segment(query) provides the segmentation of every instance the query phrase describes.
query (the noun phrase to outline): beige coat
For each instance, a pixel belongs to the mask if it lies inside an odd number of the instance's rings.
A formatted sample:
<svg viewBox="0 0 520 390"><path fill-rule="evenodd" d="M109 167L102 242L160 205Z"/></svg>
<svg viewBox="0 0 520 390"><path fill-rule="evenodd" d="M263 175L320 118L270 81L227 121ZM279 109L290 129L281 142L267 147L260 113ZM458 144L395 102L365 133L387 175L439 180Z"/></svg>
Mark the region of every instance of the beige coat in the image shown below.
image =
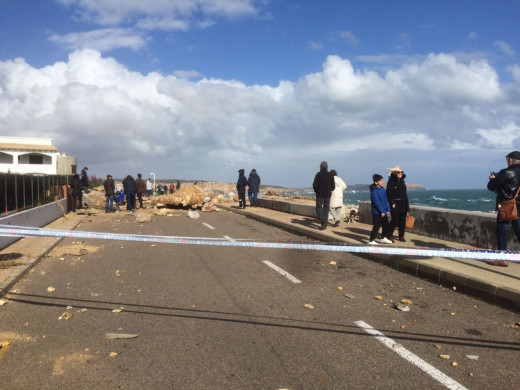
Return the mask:
<svg viewBox="0 0 520 390"><path fill-rule="evenodd" d="M335 188L332 193L330 200L330 208L342 207L343 205L343 192L347 187L347 186L343 180L339 177L338 176L334 176Z"/></svg>

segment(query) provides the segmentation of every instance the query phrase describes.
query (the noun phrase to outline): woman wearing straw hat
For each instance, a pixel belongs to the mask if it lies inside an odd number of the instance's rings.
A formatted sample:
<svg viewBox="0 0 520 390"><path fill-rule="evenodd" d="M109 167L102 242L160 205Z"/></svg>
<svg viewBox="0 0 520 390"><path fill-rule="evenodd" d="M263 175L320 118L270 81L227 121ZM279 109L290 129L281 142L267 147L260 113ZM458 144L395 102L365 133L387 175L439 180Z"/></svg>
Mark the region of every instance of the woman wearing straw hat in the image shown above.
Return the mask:
<svg viewBox="0 0 520 390"><path fill-rule="evenodd" d="M389 237L386 237L393 242L393 233L396 226L398 227L399 241L405 242L405 230L406 216L409 209L409 203L406 185L404 180L406 176L401 166L397 166L390 169L386 190L389 203L391 207L391 225L389 231Z"/></svg>

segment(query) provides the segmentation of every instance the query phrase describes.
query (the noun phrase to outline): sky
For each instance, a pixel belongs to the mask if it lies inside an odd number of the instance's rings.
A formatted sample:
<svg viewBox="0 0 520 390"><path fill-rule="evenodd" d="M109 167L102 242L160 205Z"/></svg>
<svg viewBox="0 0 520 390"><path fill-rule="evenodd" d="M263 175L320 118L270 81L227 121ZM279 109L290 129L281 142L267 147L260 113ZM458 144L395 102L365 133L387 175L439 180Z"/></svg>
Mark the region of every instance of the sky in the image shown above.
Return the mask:
<svg viewBox="0 0 520 390"><path fill-rule="evenodd" d="M256 169L264 184L295 188L309 188L323 160L348 184L370 183L374 172L386 176L389 168L401 165L409 183L420 184L429 189L486 188L489 173L506 167L505 155L520 148L520 0L99 0L0 0L0 135L7 136L51 138L59 151L78 158L78 168L89 166L89 175L122 177L142 173L145 178L170 179L236 182L239 169Z"/></svg>

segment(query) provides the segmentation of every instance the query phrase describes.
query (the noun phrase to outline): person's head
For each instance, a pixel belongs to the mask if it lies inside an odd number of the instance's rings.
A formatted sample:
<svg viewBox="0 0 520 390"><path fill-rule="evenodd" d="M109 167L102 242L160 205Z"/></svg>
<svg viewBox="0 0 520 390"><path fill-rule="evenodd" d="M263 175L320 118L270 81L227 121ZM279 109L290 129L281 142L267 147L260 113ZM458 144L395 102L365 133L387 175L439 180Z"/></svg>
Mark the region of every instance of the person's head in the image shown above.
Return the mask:
<svg viewBox="0 0 520 390"><path fill-rule="evenodd" d="M374 184L378 185L382 185L384 181L382 176L378 174L374 174L372 177Z"/></svg>
<svg viewBox="0 0 520 390"><path fill-rule="evenodd" d="M251 173L256 174L256 169L252 169Z"/></svg>
<svg viewBox="0 0 520 390"><path fill-rule="evenodd" d="M87 171L88 169L88 167L84 167L84 170Z"/></svg>
<svg viewBox="0 0 520 390"><path fill-rule="evenodd" d="M137 174L138 178L142 178L142 177L141 173L139 173Z"/></svg>
<svg viewBox="0 0 520 390"><path fill-rule="evenodd" d="M322 161L320 164L320 170L326 170L324 171L328 170L328 163L326 161Z"/></svg>
<svg viewBox="0 0 520 390"><path fill-rule="evenodd" d="M337 171L333 169L329 172L334 176L337 176Z"/></svg>
<svg viewBox="0 0 520 390"><path fill-rule="evenodd" d="M75 179L79 179L79 174L75 173L77 174L74 174L73 178Z"/></svg>
<svg viewBox="0 0 520 390"><path fill-rule="evenodd" d="M506 156L507 163L508 161L508 166L515 164L520 164L520 152L518 151L514 151L510 153Z"/></svg>
<svg viewBox="0 0 520 390"><path fill-rule="evenodd" d="M109 175L107 175L107 179L112 179L112 177L109 173Z"/></svg>
<svg viewBox="0 0 520 390"><path fill-rule="evenodd" d="M238 171L240 175L243 175L245 171L244 169L239 169Z"/></svg>
<svg viewBox="0 0 520 390"><path fill-rule="evenodd" d="M404 173L402 167L399 165L390 169L389 168L389 173L388 175L389 177L394 176L400 179L401 178L402 178Z"/></svg>

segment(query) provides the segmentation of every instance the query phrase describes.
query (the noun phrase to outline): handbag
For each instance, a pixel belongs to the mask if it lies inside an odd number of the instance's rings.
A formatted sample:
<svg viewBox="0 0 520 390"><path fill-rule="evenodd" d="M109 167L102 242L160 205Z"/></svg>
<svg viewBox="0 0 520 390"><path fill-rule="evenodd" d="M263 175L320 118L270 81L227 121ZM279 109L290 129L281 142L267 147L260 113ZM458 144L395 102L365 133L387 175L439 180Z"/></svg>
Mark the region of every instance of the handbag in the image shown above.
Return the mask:
<svg viewBox="0 0 520 390"><path fill-rule="evenodd" d="M408 229L412 229L414 225L415 219L416 218L410 215L406 215L405 228Z"/></svg>
<svg viewBox="0 0 520 390"><path fill-rule="evenodd" d="M518 189L513 198L505 201L499 202L497 206L498 212L498 221L510 221L519 219L516 201L517 196L520 191L520 185Z"/></svg>

